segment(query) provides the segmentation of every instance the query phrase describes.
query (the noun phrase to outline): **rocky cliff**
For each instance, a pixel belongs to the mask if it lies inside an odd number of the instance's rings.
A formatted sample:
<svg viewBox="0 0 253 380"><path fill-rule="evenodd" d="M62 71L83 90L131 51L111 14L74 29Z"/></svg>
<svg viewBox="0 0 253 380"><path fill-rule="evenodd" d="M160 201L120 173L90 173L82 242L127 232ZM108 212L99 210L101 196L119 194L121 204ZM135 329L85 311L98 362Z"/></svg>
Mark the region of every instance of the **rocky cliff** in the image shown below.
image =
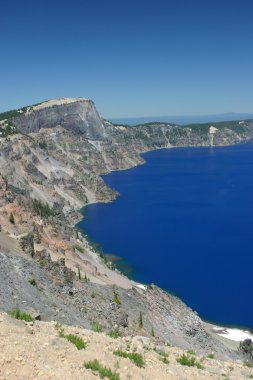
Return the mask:
<svg viewBox="0 0 253 380"><path fill-rule="evenodd" d="M156 339L186 348L193 348L201 352L214 351L217 355L235 358L234 348L223 344L196 314L179 300L155 287L145 288L118 273L90 244L87 238L75 229L75 223L82 217L80 210L84 205L93 202L113 200L117 194L105 185L100 175L109 171L129 168L144 162L139 153L154 149L186 146L230 145L253 137L253 121L249 121L183 126L179 126L162 123L153 123L133 127L114 125L100 117L93 103L83 98L54 100L0 115L0 263L1 267L0 286L0 308L6 311L16 306L26 310L31 309L43 314L45 320L55 319L65 323L75 323L89 328L97 324L107 331L116 325L123 335L140 333L152 337L155 333ZM141 314L145 320L141 327L138 321ZM34 277L38 286L34 287L29 281Z"/></svg>
<svg viewBox="0 0 253 380"><path fill-rule="evenodd" d="M249 139L253 134L253 121L242 122L216 123L215 126L203 125L179 126L161 123L154 123L131 127L114 125L102 119L91 101L82 98L72 99L67 98L50 101L8 113L9 119L0 118L0 133L3 137L0 142L1 148L0 158L1 174L13 188L13 193L22 191L34 198L58 207L65 215L75 212L88 202L112 200L116 195L112 190L107 188L99 175L114 170L125 169L144 162L139 154L148 150L176 146L193 146L226 145L240 142Z"/></svg>
<svg viewBox="0 0 253 380"><path fill-rule="evenodd" d="M16 126L18 130L24 133L34 133L38 132L42 129L60 126L74 133L83 135L85 138L93 140L102 140L108 137L105 125L99 115L94 104L91 100L87 100L83 98L74 99L68 98L66 99L61 99L42 103L36 106L29 107L18 117L11 118L11 122Z"/></svg>

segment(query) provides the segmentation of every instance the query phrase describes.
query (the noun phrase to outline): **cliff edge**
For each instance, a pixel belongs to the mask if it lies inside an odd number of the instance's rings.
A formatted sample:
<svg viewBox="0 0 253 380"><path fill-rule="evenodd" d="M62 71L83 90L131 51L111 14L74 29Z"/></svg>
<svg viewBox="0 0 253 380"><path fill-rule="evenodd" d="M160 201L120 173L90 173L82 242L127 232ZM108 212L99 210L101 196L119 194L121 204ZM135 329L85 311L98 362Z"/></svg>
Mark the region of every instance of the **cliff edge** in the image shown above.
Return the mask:
<svg viewBox="0 0 253 380"><path fill-rule="evenodd" d="M155 286L145 286L132 281L118 272L110 261L89 242L88 238L75 228L75 224L82 218L81 208L90 203L111 201L117 196L116 192L106 186L100 175L111 171L125 169L144 163L140 153L155 149L183 146L219 146L233 144L248 140L253 137L253 121L213 123L210 134L210 124L181 126L165 123L150 123L134 127L115 125L101 118L92 101L81 98L66 98L49 101L0 114L0 309L6 311L16 307L40 313L45 321L55 320L67 324L76 324L85 328L97 326L107 332L117 327L122 335L144 335L161 343L166 343L186 349L194 349L200 354L214 352L217 357L237 359L242 357L237 350L238 346L224 344L196 314L175 296L166 293Z"/></svg>

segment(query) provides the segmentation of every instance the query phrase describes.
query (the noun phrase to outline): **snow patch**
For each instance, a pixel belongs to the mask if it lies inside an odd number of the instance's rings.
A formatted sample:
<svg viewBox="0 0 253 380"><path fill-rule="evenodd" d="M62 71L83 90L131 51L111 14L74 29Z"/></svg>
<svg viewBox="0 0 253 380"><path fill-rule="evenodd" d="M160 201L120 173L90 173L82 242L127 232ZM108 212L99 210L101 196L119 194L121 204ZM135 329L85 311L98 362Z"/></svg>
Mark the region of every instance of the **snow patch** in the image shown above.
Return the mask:
<svg viewBox="0 0 253 380"><path fill-rule="evenodd" d="M218 327L214 327L213 329L217 334L218 335L230 340L232 340L238 342L242 341L246 339L251 339L253 343L253 335L248 331L246 331L238 329L233 329Z"/></svg>
<svg viewBox="0 0 253 380"><path fill-rule="evenodd" d="M137 284L136 287L145 291L147 290L147 286L146 286L142 284Z"/></svg>

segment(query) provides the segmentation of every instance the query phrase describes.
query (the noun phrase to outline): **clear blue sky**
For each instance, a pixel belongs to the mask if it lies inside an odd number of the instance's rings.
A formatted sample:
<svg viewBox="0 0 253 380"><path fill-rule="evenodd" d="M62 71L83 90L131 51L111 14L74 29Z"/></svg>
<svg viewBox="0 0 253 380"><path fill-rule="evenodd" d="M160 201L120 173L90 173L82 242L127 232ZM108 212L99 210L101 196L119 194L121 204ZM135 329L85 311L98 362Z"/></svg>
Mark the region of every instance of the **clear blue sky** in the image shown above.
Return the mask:
<svg viewBox="0 0 253 380"><path fill-rule="evenodd" d="M100 113L106 117L124 117L205 114L229 112L253 112L253 2L249 0L201 0L155 0L128 0L122 1L106 0L50 0L33 1L27 0L10 0L1 2L0 7L1 18L0 27L0 111L18 107L57 97L74 97L83 96L94 100Z"/></svg>

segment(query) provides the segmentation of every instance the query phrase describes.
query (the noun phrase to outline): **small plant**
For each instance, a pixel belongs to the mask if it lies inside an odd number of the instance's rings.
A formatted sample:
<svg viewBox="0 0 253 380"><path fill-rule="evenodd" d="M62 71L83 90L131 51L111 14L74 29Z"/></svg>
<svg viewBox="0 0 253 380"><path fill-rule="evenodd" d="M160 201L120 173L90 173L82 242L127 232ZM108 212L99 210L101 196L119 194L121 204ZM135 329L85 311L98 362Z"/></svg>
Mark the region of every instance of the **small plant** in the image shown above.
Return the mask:
<svg viewBox="0 0 253 380"><path fill-rule="evenodd" d="M96 293L93 291L91 294L91 298L96 298Z"/></svg>
<svg viewBox="0 0 253 380"><path fill-rule="evenodd" d="M103 331L103 327L97 322L95 321L93 322L92 323L92 327L93 331L97 332L99 333Z"/></svg>
<svg viewBox="0 0 253 380"><path fill-rule="evenodd" d="M60 338L64 338L64 329L61 323L57 322L56 323L55 327L56 329L57 331L58 329L58 334Z"/></svg>
<svg viewBox="0 0 253 380"><path fill-rule="evenodd" d="M187 351L187 354L194 356L196 355L195 351L194 351L190 349L190 350Z"/></svg>
<svg viewBox="0 0 253 380"><path fill-rule="evenodd" d="M252 362L251 362L247 360L247 361L244 362L244 366L248 367L249 368L253 368L253 366Z"/></svg>
<svg viewBox="0 0 253 380"><path fill-rule="evenodd" d="M195 357L183 354L183 355L176 359L178 363L180 363L182 365L192 367L190 366L194 366L198 368L199 369L203 369L203 366L197 361Z"/></svg>
<svg viewBox="0 0 253 380"><path fill-rule="evenodd" d="M134 362L138 367L143 367L145 363L142 355L138 353L130 353L120 350L116 350L112 353L115 355L120 357L127 358Z"/></svg>
<svg viewBox="0 0 253 380"><path fill-rule="evenodd" d="M121 305L121 302L119 298L118 293L116 290L113 290L114 296L114 301L117 305Z"/></svg>
<svg viewBox="0 0 253 380"><path fill-rule="evenodd" d="M40 140L38 144L40 148L45 150L46 148L47 150L47 145L46 141L42 140L41 142Z"/></svg>
<svg viewBox="0 0 253 380"><path fill-rule="evenodd" d="M106 334L112 338L116 339L122 336L122 335L119 331L117 328L116 330L112 330Z"/></svg>
<svg viewBox="0 0 253 380"><path fill-rule="evenodd" d="M161 349L155 349L155 350L158 354L160 357L160 359L163 363L168 364L169 364L168 355L168 354L165 350Z"/></svg>
<svg viewBox="0 0 253 380"><path fill-rule="evenodd" d="M154 328L152 326L151 332L151 336L154 337L155 337L155 335Z"/></svg>
<svg viewBox="0 0 253 380"><path fill-rule="evenodd" d="M106 366L101 365L97 359L95 359L84 364L84 367L91 370L99 373L100 378L104 379L105 378L109 379L110 380L120 380L119 374L113 371L109 368L105 367Z"/></svg>
<svg viewBox="0 0 253 380"><path fill-rule="evenodd" d="M169 361L167 357L162 357L160 358L163 363L165 364L169 364Z"/></svg>
<svg viewBox="0 0 253 380"><path fill-rule="evenodd" d="M9 312L9 316L10 315L15 318L21 320L23 320L27 322L33 322L34 320L34 318L29 314L25 312L23 312L18 308L12 310Z"/></svg>
<svg viewBox="0 0 253 380"><path fill-rule="evenodd" d="M57 322L56 326L55 326L58 331L58 333L59 337L64 338L64 329L62 325L61 324Z"/></svg>
<svg viewBox="0 0 253 380"><path fill-rule="evenodd" d="M10 223L15 224L15 221L13 213L11 212L9 219Z"/></svg>
<svg viewBox="0 0 253 380"><path fill-rule="evenodd" d="M84 248L78 244L75 244L74 246L74 250L75 249L81 253L84 253Z"/></svg>
<svg viewBox="0 0 253 380"><path fill-rule="evenodd" d="M77 349L80 350L86 348L86 344L82 338L77 336L73 334L69 334L61 336L76 346Z"/></svg>
<svg viewBox="0 0 253 380"><path fill-rule="evenodd" d="M214 359L215 358L214 354L210 353L207 357L210 359Z"/></svg>
<svg viewBox="0 0 253 380"><path fill-rule="evenodd" d="M64 334L64 329L61 324L57 322L57 323L55 326L55 327L58 331L58 334L60 338L63 338L67 340L76 346L77 349L80 350L86 348L86 344L82 338L77 336L78 335L70 334Z"/></svg>
<svg viewBox="0 0 253 380"><path fill-rule="evenodd" d="M250 374L249 378L252 379L253 379L253 374Z"/></svg>
<svg viewBox="0 0 253 380"><path fill-rule="evenodd" d="M139 327L142 328L143 326L143 316L142 312L140 312L138 321L139 323Z"/></svg>
<svg viewBox="0 0 253 380"><path fill-rule="evenodd" d="M37 283L35 277L32 277L29 281L29 283L33 286L37 286Z"/></svg>
<svg viewBox="0 0 253 380"><path fill-rule="evenodd" d="M56 322L55 327L57 330L63 329L62 328L62 324L58 322Z"/></svg>

